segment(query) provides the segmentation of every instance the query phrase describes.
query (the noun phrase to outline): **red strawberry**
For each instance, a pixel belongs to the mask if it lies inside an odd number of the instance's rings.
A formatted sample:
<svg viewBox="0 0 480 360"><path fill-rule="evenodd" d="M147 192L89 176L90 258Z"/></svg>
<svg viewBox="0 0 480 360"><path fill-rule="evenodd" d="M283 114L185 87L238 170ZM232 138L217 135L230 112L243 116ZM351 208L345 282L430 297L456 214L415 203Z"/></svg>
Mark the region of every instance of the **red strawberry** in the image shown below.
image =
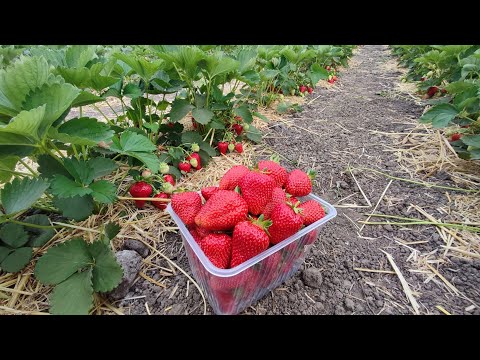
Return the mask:
<svg viewBox="0 0 480 360"><path fill-rule="evenodd" d="M427 88L427 94L428 98L430 98L434 96L438 91L439 90L438 87L434 86Z"/></svg>
<svg viewBox="0 0 480 360"><path fill-rule="evenodd" d="M283 203L275 206L272 212L271 217L272 224L269 229L270 237L270 242L274 245L291 236L300 230L303 224L303 218L295 212L299 209L294 210L289 206Z"/></svg>
<svg viewBox="0 0 480 360"><path fill-rule="evenodd" d="M167 174L163 176L164 181L171 184L173 187L175 184L175 180L173 176L169 174Z"/></svg>
<svg viewBox="0 0 480 360"><path fill-rule="evenodd" d="M270 241L266 231L271 224L269 220L264 221L262 215L256 220L248 221L244 221L237 223L234 229L232 239L232 253L231 266L232 268L250 259L264 251L269 247Z"/></svg>
<svg viewBox="0 0 480 360"><path fill-rule="evenodd" d="M171 199L171 204L172 208L175 212L180 218L187 226L191 226L195 224L195 216L199 213L202 208L202 202L201 198L199 194L195 192L185 192L174 194Z"/></svg>
<svg viewBox="0 0 480 360"><path fill-rule="evenodd" d="M132 196L133 197L150 197L153 191L153 189L151 185L143 181L138 181L140 182L136 182L130 187L129 192ZM137 208L142 209L144 206L146 201L144 200L135 200L135 205L136 203Z"/></svg>
<svg viewBox="0 0 480 360"><path fill-rule="evenodd" d="M201 189L201 193L204 199L207 200L218 190L219 190L219 187L217 186L214 186L210 187L206 187Z"/></svg>
<svg viewBox="0 0 480 360"><path fill-rule="evenodd" d="M153 201L152 200L152 204L156 207L162 210L164 210L167 206L167 202ZM160 198L167 199L170 197L167 193L161 192L153 196L153 198Z"/></svg>
<svg viewBox="0 0 480 360"><path fill-rule="evenodd" d="M229 268L232 251L232 239L228 235L224 234L214 234L212 233L201 240L200 246L203 251L212 264L219 268L224 269Z"/></svg>
<svg viewBox="0 0 480 360"><path fill-rule="evenodd" d="M300 85L299 90L302 94L303 93L306 91L307 91L307 89L304 85Z"/></svg>
<svg viewBox="0 0 480 360"><path fill-rule="evenodd" d="M307 90L309 94L313 93L313 88L312 87L308 87Z"/></svg>
<svg viewBox="0 0 480 360"><path fill-rule="evenodd" d="M236 186L237 186L239 181L245 174L249 172L249 170L246 166L242 165L236 165L227 171L221 179L219 185L219 189L232 190L234 190Z"/></svg>
<svg viewBox="0 0 480 360"><path fill-rule="evenodd" d="M318 236L319 230L317 229L310 232L306 235L305 244L308 245L313 244L317 238Z"/></svg>
<svg viewBox="0 0 480 360"><path fill-rule="evenodd" d="M328 82L329 84L333 84L335 81L333 79L329 79Z"/></svg>
<svg viewBox="0 0 480 360"><path fill-rule="evenodd" d="M273 210L273 209L276 205L280 203L284 203L287 201L287 197L285 193L282 188L277 187L273 189L271 201L265 206L263 213L265 219L269 219Z"/></svg>
<svg viewBox="0 0 480 360"><path fill-rule="evenodd" d="M209 198L195 218L195 222L198 226L208 230L217 231L231 230L239 222L245 220L248 213L248 206L245 200L239 194L234 191L226 190L218 190Z"/></svg>
<svg viewBox="0 0 480 360"><path fill-rule="evenodd" d="M319 220L325 216L325 212L321 204L313 200L308 200L297 207L302 210L300 214L303 219L303 225L307 226Z"/></svg>
<svg viewBox="0 0 480 360"><path fill-rule="evenodd" d="M422 82L426 80L426 78L425 77L421 77L420 81L422 81Z"/></svg>
<svg viewBox="0 0 480 360"><path fill-rule="evenodd" d="M235 151L239 153L242 153L243 151L243 144L241 143L236 143L235 146Z"/></svg>
<svg viewBox="0 0 480 360"><path fill-rule="evenodd" d="M446 94L447 92L447 91L444 87L441 91L442 94Z"/></svg>
<svg viewBox="0 0 480 360"><path fill-rule="evenodd" d="M330 71L331 67L330 66L326 66L326 70L329 71Z"/></svg>
<svg viewBox="0 0 480 360"><path fill-rule="evenodd" d="M219 151L220 151L220 153L225 155L227 153L228 145L229 145L228 142L218 142L217 146Z"/></svg>
<svg viewBox="0 0 480 360"><path fill-rule="evenodd" d="M450 141L451 141L451 142L460 140L460 139L462 136L463 135L459 133L456 133L452 134Z"/></svg>
<svg viewBox="0 0 480 360"><path fill-rule="evenodd" d="M234 124L232 127L236 133L237 135L241 135L241 134L243 131L243 126L239 124Z"/></svg>
<svg viewBox="0 0 480 360"><path fill-rule="evenodd" d="M202 239L202 238L199 234L197 230L197 228L191 228L189 231L192 236L194 239L199 245L200 246Z"/></svg>
<svg viewBox="0 0 480 360"><path fill-rule="evenodd" d="M296 205L299 201L297 198L289 194L287 194L287 199L286 201L287 203L292 205L292 206Z"/></svg>
<svg viewBox="0 0 480 360"><path fill-rule="evenodd" d="M334 82L337 81L337 77L335 74L332 78L332 79Z"/></svg>
<svg viewBox="0 0 480 360"><path fill-rule="evenodd" d="M282 166L276 162L272 160L263 160L258 162L258 169L264 173L272 178L275 182L277 186L282 187L285 183L287 179L288 175L286 170Z"/></svg>
<svg viewBox="0 0 480 360"><path fill-rule="evenodd" d="M178 165L178 167L182 174L186 174L190 172L191 168L191 164L189 162L185 161L184 162L180 162Z"/></svg>
<svg viewBox="0 0 480 360"><path fill-rule="evenodd" d="M199 128L198 127L198 126L197 122L196 122L194 117L191 118L193 127L195 129Z"/></svg>
<svg viewBox="0 0 480 360"><path fill-rule="evenodd" d="M295 169L288 174L288 177L286 182L285 187L286 192L294 196L306 196L311 192L312 188L312 181L316 175L313 171L309 171L306 173L298 169Z"/></svg>
<svg viewBox="0 0 480 360"><path fill-rule="evenodd" d="M273 190L275 187L275 181L270 176L257 172L250 171L241 178L238 184L240 188L243 197L248 205L248 211L253 215L258 215L262 213L266 205L271 201Z"/></svg>
<svg viewBox="0 0 480 360"><path fill-rule="evenodd" d="M190 162L191 166L195 168L196 170L200 170L202 168L201 164L201 160L200 156L197 152L193 152L186 160Z"/></svg>
<svg viewBox="0 0 480 360"><path fill-rule="evenodd" d="M211 234L212 232L206 229L196 226L195 227L195 228L198 234L202 239Z"/></svg>
<svg viewBox="0 0 480 360"><path fill-rule="evenodd" d="M244 119L240 116L235 116L234 119L235 120L239 122L242 122L243 120Z"/></svg>
<svg viewBox="0 0 480 360"><path fill-rule="evenodd" d="M167 124L166 124L168 127L173 128L174 127L174 123L172 122L167 122Z"/></svg>

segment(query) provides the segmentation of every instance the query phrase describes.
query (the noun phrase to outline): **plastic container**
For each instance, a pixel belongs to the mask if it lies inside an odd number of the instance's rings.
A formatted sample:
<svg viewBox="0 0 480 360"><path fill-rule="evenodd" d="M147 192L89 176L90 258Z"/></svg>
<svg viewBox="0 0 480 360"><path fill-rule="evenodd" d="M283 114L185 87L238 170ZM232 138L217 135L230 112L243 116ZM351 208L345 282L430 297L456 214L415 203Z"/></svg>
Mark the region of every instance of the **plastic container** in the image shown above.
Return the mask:
<svg viewBox="0 0 480 360"><path fill-rule="evenodd" d="M315 195L311 194L300 199L301 201L314 200L322 204L326 213L325 217L301 230L290 237L234 268L230 269L220 269L213 265L205 255L184 224L173 210L169 203L167 210L179 227L188 258L194 277L202 288L211 306L216 314L237 314L258 300L288 279L299 269L305 258L306 251L316 240L321 226L336 216L337 212L333 206Z"/></svg>

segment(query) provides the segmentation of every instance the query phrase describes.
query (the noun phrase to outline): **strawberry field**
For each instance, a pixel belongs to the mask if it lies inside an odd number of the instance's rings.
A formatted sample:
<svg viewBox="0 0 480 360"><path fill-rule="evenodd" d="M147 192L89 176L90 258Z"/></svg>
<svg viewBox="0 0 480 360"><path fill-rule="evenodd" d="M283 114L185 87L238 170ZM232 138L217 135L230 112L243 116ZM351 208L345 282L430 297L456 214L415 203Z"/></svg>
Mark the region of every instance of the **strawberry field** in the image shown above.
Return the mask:
<svg viewBox="0 0 480 360"><path fill-rule="evenodd" d="M480 189L480 95L478 87L480 46L352 46L348 45L228 46L0 46L0 314L203 314L210 313L275 314L468 314L480 312L480 237L479 195Z"/></svg>

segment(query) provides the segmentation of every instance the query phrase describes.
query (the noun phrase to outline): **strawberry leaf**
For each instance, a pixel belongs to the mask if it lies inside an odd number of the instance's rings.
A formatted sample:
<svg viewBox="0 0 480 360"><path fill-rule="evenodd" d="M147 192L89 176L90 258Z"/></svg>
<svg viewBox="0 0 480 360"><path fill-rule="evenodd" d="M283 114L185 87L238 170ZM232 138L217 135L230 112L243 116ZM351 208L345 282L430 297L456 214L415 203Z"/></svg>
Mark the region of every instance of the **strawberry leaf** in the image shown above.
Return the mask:
<svg viewBox="0 0 480 360"><path fill-rule="evenodd" d="M111 148L113 150L119 150L123 152L148 152L155 151L156 147L146 136L138 134L131 130L126 130L121 134L120 141L116 143L115 141Z"/></svg>
<svg viewBox="0 0 480 360"><path fill-rule="evenodd" d="M13 175L12 172L14 170L19 159L19 157L15 156L0 156L0 183L5 183L9 181Z"/></svg>
<svg viewBox="0 0 480 360"><path fill-rule="evenodd" d="M51 190L52 194L60 198L69 198L75 196L82 196L90 194L94 191L93 190L69 179L62 175L55 175L51 183Z"/></svg>
<svg viewBox="0 0 480 360"><path fill-rule="evenodd" d="M0 263L14 250L12 249L7 247L1 246L0 247Z"/></svg>
<svg viewBox="0 0 480 360"><path fill-rule="evenodd" d="M430 109L421 116L420 122L425 123L432 123L433 128L439 128L446 127L459 113L457 109L453 105L449 104L442 104L435 106Z"/></svg>
<svg viewBox="0 0 480 360"><path fill-rule="evenodd" d="M327 70L323 68L320 64L316 63L315 63L310 67L310 71L308 72L308 76L310 80L314 87L318 82L320 80L324 80L328 79L329 74Z"/></svg>
<svg viewBox="0 0 480 360"><path fill-rule="evenodd" d="M256 143L260 143L262 138L262 135L259 130L254 127L251 124L247 132L246 133L246 137L250 140Z"/></svg>
<svg viewBox="0 0 480 360"><path fill-rule="evenodd" d="M268 118L261 114L257 112L254 112L253 115L258 118L265 122L269 122Z"/></svg>
<svg viewBox="0 0 480 360"><path fill-rule="evenodd" d="M213 118L214 114L211 110L204 108L194 108L192 111L192 115L198 123L202 124L204 125L209 123L212 118Z"/></svg>
<svg viewBox="0 0 480 360"><path fill-rule="evenodd" d="M61 125L57 130L60 137L65 134L71 140L63 139L59 140L76 144L93 146L97 145L100 141L109 142L114 135L114 131L106 124L100 122L93 118L81 117L83 118L75 118L68 121Z"/></svg>
<svg viewBox="0 0 480 360"><path fill-rule="evenodd" d="M51 156L45 154L41 154L43 155L38 156L37 161L39 165L38 171L42 177L47 179L52 178L56 175L62 175L68 178L73 179L73 177L66 169L61 162L56 160Z"/></svg>
<svg viewBox="0 0 480 360"><path fill-rule="evenodd" d="M131 151L133 152L125 152L126 155L133 157L139 160L145 164L149 169L155 173L159 172L160 162L159 163L158 158L155 154L146 152L135 152Z"/></svg>
<svg viewBox="0 0 480 360"><path fill-rule="evenodd" d="M95 95L87 91L81 91L78 96L74 99L71 105L73 107L85 106L88 105L103 101L105 101L105 98L98 96Z"/></svg>
<svg viewBox="0 0 480 360"><path fill-rule="evenodd" d="M0 267L5 271L10 273L14 273L19 271L23 269L30 261L32 256L32 247L23 247L14 250L0 263Z"/></svg>
<svg viewBox="0 0 480 360"><path fill-rule="evenodd" d="M238 107L233 110L235 114L235 115L240 116L242 117L243 121L249 124L252 123L253 119L252 115L247 105L246 106L245 104Z"/></svg>
<svg viewBox="0 0 480 360"><path fill-rule="evenodd" d="M28 243L32 247L41 247L56 234L53 228L48 229L44 229L25 226L25 230L29 233L30 239ZM33 224L45 226L50 226L49 220L47 216L43 214L37 214L28 217L23 220L23 222Z"/></svg>
<svg viewBox="0 0 480 360"><path fill-rule="evenodd" d="M88 249L87 243L81 238L75 238L66 242L51 248L38 260L35 269L35 277L42 283L48 285L54 285L62 282L76 272L88 266L93 266L93 259Z"/></svg>
<svg viewBox="0 0 480 360"><path fill-rule="evenodd" d="M7 214L12 214L27 209L40 198L48 187L48 183L42 179L31 179L26 177L22 179L16 178L12 182L5 185L1 193L1 200L6 213Z"/></svg>
<svg viewBox="0 0 480 360"><path fill-rule="evenodd" d="M95 260L95 265L93 268L93 278L92 276L93 287L96 292L105 292L110 291L117 287L121 281L123 276L123 271L120 265L118 264L114 255L110 249L109 246L99 241L94 241L88 248L91 255Z"/></svg>
<svg viewBox="0 0 480 360"><path fill-rule="evenodd" d="M93 304L92 268L90 268L85 271L79 273L75 273L66 280L56 286L52 294L49 299L50 305L50 313L57 315L87 315Z"/></svg>
<svg viewBox="0 0 480 360"><path fill-rule="evenodd" d="M475 147L480 148L480 135L464 135L461 139L464 144Z"/></svg>
<svg viewBox="0 0 480 360"><path fill-rule="evenodd" d="M13 223L6 223L0 230L0 239L6 244L13 248L18 248L22 246L27 243L29 239L28 234L24 229L25 228L21 225Z"/></svg>
<svg viewBox="0 0 480 360"><path fill-rule="evenodd" d="M92 195L95 200L101 203L108 204L113 203L116 199L116 189L115 185L105 180L99 180L89 185L89 187L92 191L91 195Z"/></svg>
<svg viewBox="0 0 480 360"><path fill-rule="evenodd" d="M94 179L96 179L110 174L118 168L118 167L114 161L110 159L102 157L97 157L95 158L91 158L88 162L88 166L92 168L93 170L93 175Z"/></svg>
<svg viewBox="0 0 480 360"><path fill-rule="evenodd" d="M121 228L119 224L113 222L109 222L105 227L104 231L106 239L111 240L120 232Z"/></svg>
<svg viewBox="0 0 480 360"><path fill-rule="evenodd" d="M132 99L138 98L139 97L143 95L143 93L141 89L140 89L138 85L132 83L128 83L124 88L123 91L123 95Z"/></svg>
<svg viewBox="0 0 480 360"><path fill-rule="evenodd" d="M94 207L94 202L92 196L88 195L83 197L79 196L76 196L68 198L62 198L54 197L53 203L61 212L62 210L62 215L68 218L80 221L85 219L92 214Z"/></svg>
<svg viewBox="0 0 480 360"><path fill-rule="evenodd" d="M171 109L170 112L170 121L173 122L177 122L185 117L194 107L194 106L190 104L187 100L183 99L176 98L172 103Z"/></svg>
<svg viewBox="0 0 480 360"><path fill-rule="evenodd" d="M94 170L89 165L87 161L82 160L78 160L75 158L68 158L63 161L65 167L69 173L73 176L75 180L82 184L86 185L90 184L93 180L94 174Z"/></svg>

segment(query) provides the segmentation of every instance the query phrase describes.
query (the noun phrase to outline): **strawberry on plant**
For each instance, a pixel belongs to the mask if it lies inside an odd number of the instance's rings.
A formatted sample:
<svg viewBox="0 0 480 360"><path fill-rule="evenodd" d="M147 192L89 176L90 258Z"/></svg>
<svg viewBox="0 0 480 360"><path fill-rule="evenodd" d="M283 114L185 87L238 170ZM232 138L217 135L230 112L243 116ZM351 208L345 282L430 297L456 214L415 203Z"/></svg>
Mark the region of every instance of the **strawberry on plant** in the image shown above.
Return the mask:
<svg viewBox="0 0 480 360"><path fill-rule="evenodd" d="M234 130L239 137L243 131L243 126L239 124L236 124L232 125L233 130Z"/></svg>
<svg viewBox="0 0 480 360"><path fill-rule="evenodd" d="M441 91L442 94L446 94L447 92L447 91L444 87Z"/></svg>
<svg viewBox="0 0 480 360"><path fill-rule="evenodd" d="M141 175L142 175L143 178L147 179L151 177L152 176L152 172L148 169L144 169L146 170L143 170Z"/></svg>
<svg viewBox="0 0 480 360"><path fill-rule="evenodd" d="M198 127L198 123L196 122L194 117L191 118L193 128L196 130Z"/></svg>
<svg viewBox="0 0 480 360"><path fill-rule="evenodd" d="M434 86L427 88L427 94L426 94L428 98L430 98L434 96L438 91L439 90L438 87Z"/></svg>
<svg viewBox="0 0 480 360"><path fill-rule="evenodd" d="M226 142L225 142L221 141L223 142L218 142L217 146L220 153L224 155L227 153L228 145L230 145Z"/></svg>
<svg viewBox="0 0 480 360"><path fill-rule="evenodd" d="M235 151L239 153L242 153L243 151L243 144L241 143L236 143L235 146Z"/></svg>
<svg viewBox="0 0 480 360"><path fill-rule="evenodd" d="M174 127L174 123L172 122L167 122L167 124L166 124L169 128L173 128Z"/></svg>
<svg viewBox="0 0 480 360"><path fill-rule="evenodd" d="M307 90L309 94L312 94L313 92L313 88L312 87L308 87Z"/></svg>
<svg viewBox="0 0 480 360"><path fill-rule="evenodd" d="M215 231L220 231L231 230L239 222L245 220L248 213L248 206L245 200L237 192L229 190L218 190L209 198L195 218L196 225L205 229Z"/></svg>
<svg viewBox="0 0 480 360"><path fill-rule="evenodd" d="M163 162L159 164L161 165L160 166L159 169L162 174L166 174L168 173L170 169L169 170L169 165L167 163Z"/></svg>
<svg viewBox="0 0 480 360"><path fill-rule="evenodd" d="M334 82L337 81L337 77L335 74L332 78L332 79Z"/></svg>
<svg viewBox="0 0 480 360"><path fill-rule="evenodd" d="M270 237L270 242L274 245L291 236L300 230L303 224L303 218L297 213L299 212L298 208L293 208L286 204L282 203L276 205L272 211L271 218L272 224L269 229Z"/></svg>
<svg viewBox="0 0 480 360"><path fill-rule="evenodd" d="M169 174L167 174L163 176L164 181L170 183L173 187L175 184L175 180L173 176Z"/></svg>
<svg viewBox="0 0 480 360"><path fill-rule="evenodd" d="M232 251L232 240L229 235L223 234L213 234L213 233L201 239L200 246L203 251L208 259L218 268L224 269L229 268Z"/></svg>
<svg viewBox="0 0 480 360"><path fill-rule="evenodd" d="M243 130L246 131L248 131L250 126L248 123L245 123L243 126Z"/></svg>
<svg viewBox="0 0 480 360"><path fill-rule="evenodd" d="M250 171L243 176L238 183L243 197L247 203L249 212L253 215L259 215L263 212L266 205L271 201L273 190L275 187L275 181L269 176L258 172Z"/></svg>
<svg viewBox="0 0 480 360"><path fill-rule="evenodd" d="M244 119L240 116L235 116L234 119L235 121L242 122L243 120Z"/></svg>
<svg viewBox="0 0 480 360"><path fill-rule="evenodd" d="M450 141L452 142L460 140L460 139L462 136L463 135L459 133L455 133L453 134L452 135Z"/></svg>
<svg viewBox="0 0 480 360"><path fill-rule="evenodd" d="M299 89L300 93L301 93L303 94L306 90L307 92L307 89L304 85L300 85Z"/></svg>
<svg viewBox="0 0 480 360"><path fill-rule="evenodd" d="M185 224L187 226L193 226L195 223L195 217L200 211L202 207L202 202L201 198L199 194L195 192L185 192L174 194L171 199L171 204L172 208L175 212Z"/></svg>
<svg viewBox="0 0 480 360"><path fill-rule="evenodd" d="M326 66L326 70L329 71L330 71L331 67L330 66Z"/></svg>
<svg viewBox="0 0 480 360"><path fill-rule="evenodd" d="M162 188L163 192L167 193L168 194L172 194L174 191L174 187L171 183L167 182L165 182L162 184Z"/></svg>
<svg viewBox="0 0 480 360"><path fill-rule="evenodd" d="M296 169L289 173L285 186L286 192L294 196L306 196L311 192L312 188L312 181L315 177L315 172L310 170L306 173L298 169Z"/></svg>
<svg viewBox="0 0 480 360"><path fill-rule="evenodd" d="M197 153L200 151L200 148L198 144L197 143L193 143L192 142L191 147L192 152Z"/></svg>
<svg viewBox="0 0 480 360"><path fill-rule="evenodd" d="M205 187L201 189L201 193L204 199L207 200L218 190L219 190L219 187L217 186L214 186L210 187Z"/></svg>
<svg viewBox="0 0 480 360"><path fill-rule="evenodd" d="M152 204L156 207L162 210L163 210L167 207L167 203L166 202L152 201ZM168 194L164 192L160 192L153 196L153 198L160 198L167 199L170 197L169 194Z"/></svg>
<svg viewBox="0 0 480 360"><path fill-rule="evenodd" d="M136 182L130 187L129 192L132 196L137 198L140 197L150 197L153 191L153 189L151 185L143 181L138 181L140 182ZM137 208L141 209L144 207L146 200L135 200L135 205L136 203Z"/></svg>
<svg viewBox="0 0 480 360"><path fill-rule="evenodd" d="M321 204L313 200L309 200L297 206L301 210L300 215L303 219L303 225L307 226L319 220L325 216L325 212Z"/></svg>
<svg viewBox="0 0 480 360"><path fill-rule="evenodd" d="M333 79L329 79L328 82L330 84L334 84L334 80Z"/></svg>
<svg viewBox="0 0 480 360"><path fill-rule="evenodd" d="M184 175L190 172L191 168L191 164L189 162L185 161L184 162L180 162L178 165L178 167L182 174L184 174Z"/></svg>
<svg viewBox="0 0 480 360"><path fill-rule="evenodd" d="M191 165L195 167L196 170L200 170L202 168L200 155L196 152L194 152L189 156L193 159L196 159L197 161L197 166Z"/></svg>
<svg viewBox="0 0 480 360"><path fill-rule="evenodd" d="M285 183L287 179L288 175L286 170L277 162L272 160L262 160L258 162L258 169L264 173L272 178L275 182L277 186L282 187Z"/></svg>
<svg viewBox="0 0 480 360"><path fill-rule="evenodd" d="M271 224L271 221L267 220L263 221L263 214L258 219L249 221L244 221L237 223L234 229L232 237L232 253L231 266L232 268L246 261L264 251L269 247L270 241L267 234L268 228Z"/></svg>
<svg viewBox="0 0 480 360"><path fill-rule="evenodd" d="M186 158L186 161L188 161L192 167L196 169L199 164L196 158L191 155Z"/></svg>
<svg viewBox="0 0 480 360"><path fill-rule="evenodd" d="M219 183L219 189L230 190L234 190L236 186L237 186L239 181L243 176L249 172L249 170L246 166L242 165L236 165L229 169L224 175L221 179Z"/></svg>
<svg viewBox="0 0 480 360"><path fill-rule="evenodd" d="M235 144L234 143L230 143L229 142L228 147L229 152L233 152L235 148Z"/></svg>

